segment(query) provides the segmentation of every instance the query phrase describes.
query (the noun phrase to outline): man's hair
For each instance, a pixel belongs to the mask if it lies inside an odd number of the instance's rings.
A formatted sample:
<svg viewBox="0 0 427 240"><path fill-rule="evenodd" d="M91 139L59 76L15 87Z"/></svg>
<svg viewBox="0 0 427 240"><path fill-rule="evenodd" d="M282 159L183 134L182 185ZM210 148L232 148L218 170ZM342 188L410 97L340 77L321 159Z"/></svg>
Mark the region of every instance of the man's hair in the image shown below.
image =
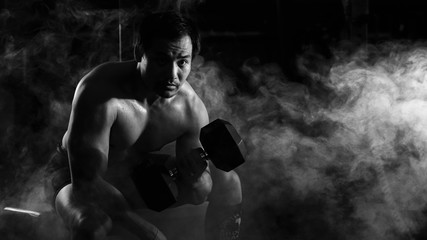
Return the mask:
<svg viewBox="0 0 427 240"><path fill-rule="evenodd" d="M158 39L175 40L186 35L187 35L191 38L192 48L192 57L196 56L200 50L200 37L198 28L192 20L188 17L184 16L177 12L173 11L166 12L153 13L138 19L135 28L135 37L134 46L135 56L140 55L143 48L145 52L150 48L154 39Z"/></svg>

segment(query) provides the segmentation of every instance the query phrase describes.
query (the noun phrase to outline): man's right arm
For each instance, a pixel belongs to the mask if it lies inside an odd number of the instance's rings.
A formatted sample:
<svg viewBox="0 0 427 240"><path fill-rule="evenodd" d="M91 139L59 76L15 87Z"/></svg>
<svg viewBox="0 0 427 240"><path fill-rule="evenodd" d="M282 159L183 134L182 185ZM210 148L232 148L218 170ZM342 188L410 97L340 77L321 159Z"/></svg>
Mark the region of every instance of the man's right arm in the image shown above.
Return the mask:
<svg viewBox="0 0 427 240"><path fill-rule="evenodd" d="M115 120L116 116L116 109L107 93L103 91L103 86L97 85L85 78L78 86L74 97L68 130L68 139L66 147L69 155L70 164L73 187L76 190L88 187L99 181L102 175L106 170L108 162L109 140L111 127Z"/></svg>

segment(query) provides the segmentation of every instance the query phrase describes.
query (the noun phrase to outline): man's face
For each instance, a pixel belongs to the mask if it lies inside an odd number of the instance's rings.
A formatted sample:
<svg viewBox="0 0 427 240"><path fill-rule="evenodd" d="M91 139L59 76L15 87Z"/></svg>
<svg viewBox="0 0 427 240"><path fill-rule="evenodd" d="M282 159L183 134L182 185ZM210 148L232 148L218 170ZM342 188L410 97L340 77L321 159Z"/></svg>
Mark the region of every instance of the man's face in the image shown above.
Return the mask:
<svg viewBox="0 0 427 240"><path fill-rule="evenodd" d="M146 61L146 68L145 77L147 85L160 96L166 98L170 98L177 94L189 75L191 68L192 45L190 36L186 35L175 40L154 39L149 49L144 53L142 61Z"/></svg>

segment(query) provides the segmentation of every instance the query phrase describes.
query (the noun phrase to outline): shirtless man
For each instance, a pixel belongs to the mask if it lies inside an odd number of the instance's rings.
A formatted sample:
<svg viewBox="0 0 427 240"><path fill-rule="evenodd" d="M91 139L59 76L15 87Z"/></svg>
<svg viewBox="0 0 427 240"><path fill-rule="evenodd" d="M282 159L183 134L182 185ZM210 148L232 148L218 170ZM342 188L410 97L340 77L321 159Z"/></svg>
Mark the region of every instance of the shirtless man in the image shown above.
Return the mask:
<svg viewBox="0 0 427 240"><path fill-rule="evenodd" d="M72 239L167 239L158 229L131 210L144 206L144 202L139 196L130 175L134 165L142 163L147 153L159 150L165 145L175 141L175 156L159 164L176 165L180 175L176 182L179 191L176 206L184 204L200 204L209 200L205 223L206 239L238 239L240 216L240 208L242 197L239 176L233 171L227 173L216 169L210 162L200 176L194 176L201 159L192 159L188 153L193 149L200 147L199 137L200 129L209 122L207 111L201 100L186 80L190 72L192 60L199 50L199 38L197 30L190 20L176 13L168 12L149 15L143 22L139 31L141 42L135 50L142 56L135 61L105 63L95 68L82 79L76 88L68 128L62 140L62 151L67 156L71 172L71 182L66 182L56 189L55 205L57 212L68 226L72 235Z"/></svg>

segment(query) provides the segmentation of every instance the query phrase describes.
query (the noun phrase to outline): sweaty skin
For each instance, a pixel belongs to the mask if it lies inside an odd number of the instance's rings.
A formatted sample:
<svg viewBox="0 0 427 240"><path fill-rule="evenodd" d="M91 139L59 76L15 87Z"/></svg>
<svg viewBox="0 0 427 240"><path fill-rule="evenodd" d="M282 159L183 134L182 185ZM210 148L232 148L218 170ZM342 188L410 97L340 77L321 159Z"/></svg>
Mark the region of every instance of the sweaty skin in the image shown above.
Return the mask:
<svg viewBox="0 0 427 240"><path fill-rule="evenodd" d="M201 146L199 139L200 129L209 122L207 111L203 103L186 80L191 69L192 45L188 35L172 41L157 39L143 55L140 62L136 61L108 63L98 66L81 80L75 91L69 125L62 142L69 155L72 177L72 183L64 187L56 196L56 208L58 213L71 228L73 239L104 239L107 235L117 237L113 239L167 239L156 228L139 216L133 213L132 209L145 207L130 177L131 171L135 165L144 161L144 153L160 150L166 144L176 141L176 164L183 178L177 182L179 193L177 206L187 203L200 204L208 199L213 203L217 202L235 204L241 201L240 181L233 171L228 173L222 172L209 165L200 177L188 177L196 168L194 161L185 157L190 150Z"/></svg>

